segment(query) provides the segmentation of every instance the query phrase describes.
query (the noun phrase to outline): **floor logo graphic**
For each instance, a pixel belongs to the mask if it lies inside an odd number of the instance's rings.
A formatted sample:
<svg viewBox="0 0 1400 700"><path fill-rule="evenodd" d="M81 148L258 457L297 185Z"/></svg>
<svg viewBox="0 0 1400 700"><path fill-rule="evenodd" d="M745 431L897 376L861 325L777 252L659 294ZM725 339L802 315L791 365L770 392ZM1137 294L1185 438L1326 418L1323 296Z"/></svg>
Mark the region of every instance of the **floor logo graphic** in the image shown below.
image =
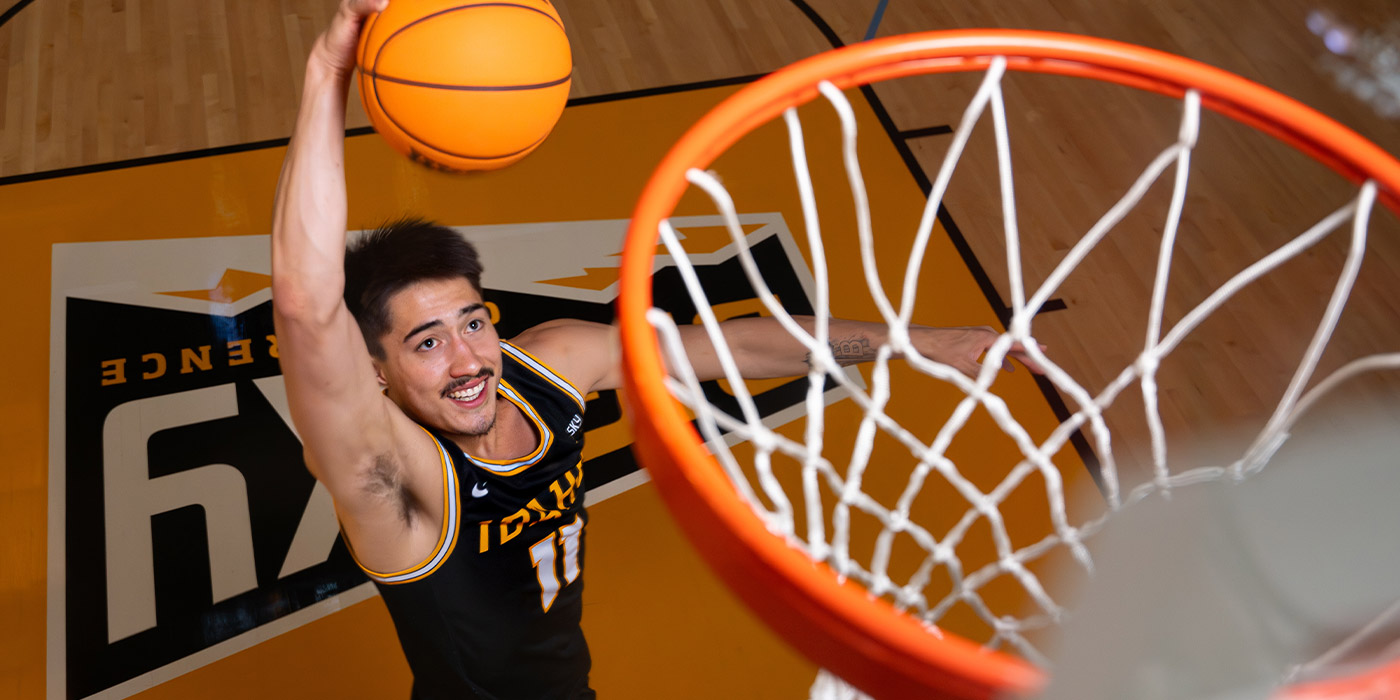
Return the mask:
<svg viewBox="0 0 1400 700"><path fill-rule="evenodd" d="M51 354L49 698L120 698L201 666L373 594L340 541L329 495L306 471L287 407L272 320L267 237L230 237L54 245ZM462 228L488 264L482 284L503 338L550 318L573 317L610 322L616 290L618 252L625 220ZM589 395L584 419L590 502L638 481L621 407L614 392ZM675 219L715 307L742 315L759 310L718 219ZM748 242L775 292L792 313L810 313L811 280L782 218L775 213L743 216ZM658 257L656 303L686 324L696 312L669 258ZM774 386L755 397L769 419L783 423L800 413L805 381Z"/></svg>

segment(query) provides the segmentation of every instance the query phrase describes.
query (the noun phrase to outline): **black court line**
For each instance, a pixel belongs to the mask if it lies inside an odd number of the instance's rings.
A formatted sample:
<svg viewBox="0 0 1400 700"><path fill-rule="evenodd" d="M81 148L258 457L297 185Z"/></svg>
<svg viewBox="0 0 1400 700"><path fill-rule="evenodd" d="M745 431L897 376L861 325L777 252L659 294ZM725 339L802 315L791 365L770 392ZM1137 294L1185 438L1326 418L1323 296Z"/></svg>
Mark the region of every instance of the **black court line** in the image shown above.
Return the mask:
<svg viewBox="0 0 1400 700"><path fill-rule="evenodd" d="M117 161L9 176L0 178L0 186L67 177L200 158L284 146L290 142L288 138L277 139L218 147ZM348 130L347 135L355 130Z"/></svg>
<svg viewBox="0 0 1400 700"><path fill-rule="evenodd" d="M984 296L995 312L1004 328L1009 324L1011 311L1002 298L945 206L940 206L937 216ZM860 89L909 171L926 197L932 193L932 183L910 148L907 137L897 127L872 86L867 84ZM1082 430L1076 430L1069 439L1102 494L1106 492L1101 473L1101 463ZM1043 375L1033 375L1034 380L1057 419L1062 422L1069 420L1072 415L1059 392L1051 381ZM807 16L835 49L846 46L833 29L803 0L790 0L794 5ZM1064 301L1056 299L1046 303L1043 312L1064 309ZM936 130L945 129L950 133L951 127L935 127L913 130L920 136L928 135Z"/></svg>
<svg viewBox="0 0 1400 700"><path fill-rule="evenodd" d="M904 140L940 135L944 135L953 133L953 128L949 124L901 131L897 135Z"/></svg>
<svg viewBox="0 0 1400 700"><path fill-rule="evenodd" d="M32 4L33 0L21 0L0 15L0 27L2 27L21 11L25 7Z"/></svg>
<svg viewBox="0 0 1400 700"><path fill-rule="evenodd" d="M790 0L793 4L810 19L821 34L829 41L833 48L840 48L846 46L837 34L814 9L803 0Z"/></svg>
<svg viewBox="0 0 1400 700"><path fill-rule="evenodd" d="M763 77L765 73L736 77L695 82L669 86L665 86L583 97L569 100L568 106L578 106L646 97L735 85L753 82Z"/></svg>
<svg viewBox="0 0 1400 700"><path fill-rule="evenodd" d="M236 153L288 146L289 137L269 140L172 153L75 167L0 177L0 186L145 166ZM595 104L651 96L683 92L748 83L761 78L761 74L680 84L598 95L572 99L567 102L567 107ZM362 136L374 133L372 127L357 127L346 130L346 137ZM23 0L26 4L34 0Z"/></svg>

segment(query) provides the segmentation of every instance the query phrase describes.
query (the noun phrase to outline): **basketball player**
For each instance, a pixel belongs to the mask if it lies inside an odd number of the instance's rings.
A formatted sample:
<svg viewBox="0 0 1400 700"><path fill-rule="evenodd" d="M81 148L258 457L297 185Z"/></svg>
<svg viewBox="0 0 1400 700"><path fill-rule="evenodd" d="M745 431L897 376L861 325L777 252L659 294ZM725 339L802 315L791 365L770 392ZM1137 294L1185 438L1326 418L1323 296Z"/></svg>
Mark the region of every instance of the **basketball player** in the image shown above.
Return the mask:
<svg viewBox="0 0 1400 700"><path fill-rule="evenodd" d="M414 676L413 698L593 698L588 682L590 659L580 626L585 524L582 447L584 395L621 385L615 328L566 318L532 328L507 342L497 337L480 289L481 264L474 249L453 231L414 220L389 225L346 251L346 194L343 163L344 114L358 31L366 14L384 8L387 0L343 0L329 27L313 46L307 65L302 102L277 189L272 240L274 315L290 407L311 473L331 491L346 543L383 595ZM750 378L805 375L807 350L767 319L740 319L724 325L741 369ZM921 353L970 373L997 335L988 328L914 330ZM885 326L834 321L830 333L842 363L870 360L884 339ZM701 380L722 376L700 328L682 330Z"/></svg>

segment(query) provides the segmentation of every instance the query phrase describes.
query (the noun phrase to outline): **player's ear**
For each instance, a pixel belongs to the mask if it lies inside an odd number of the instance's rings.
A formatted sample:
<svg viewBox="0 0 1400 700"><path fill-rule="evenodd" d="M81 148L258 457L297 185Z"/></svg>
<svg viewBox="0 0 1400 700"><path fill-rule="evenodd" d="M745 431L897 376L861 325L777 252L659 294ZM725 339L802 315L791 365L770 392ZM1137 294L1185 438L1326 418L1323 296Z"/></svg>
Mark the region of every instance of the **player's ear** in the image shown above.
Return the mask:
<svg viewBox="0 0 1400 700"><path fill-rule="evenodd" d="M388 387L388 383L383 366L378 360L372 360L372 364L374 369L375 377L377 381L382 389Z"/></svg>

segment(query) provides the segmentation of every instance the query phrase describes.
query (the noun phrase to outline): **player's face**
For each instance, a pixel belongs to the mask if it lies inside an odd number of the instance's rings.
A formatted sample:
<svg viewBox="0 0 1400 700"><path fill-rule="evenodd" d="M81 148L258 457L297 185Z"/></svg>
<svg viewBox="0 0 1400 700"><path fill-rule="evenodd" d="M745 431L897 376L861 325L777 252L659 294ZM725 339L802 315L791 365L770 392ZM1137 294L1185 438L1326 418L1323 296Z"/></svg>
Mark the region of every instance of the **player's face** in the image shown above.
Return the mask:
<svg viewBox="0 0 1400 700"><path fill-rule="evenodd" d="M387 356L380 366L381 376L387 385L389 397L414 419L454 436L474 437L484 435L494 426L497 410L497 392L502 361L498 337L480 294L465 278L419 282L396 293L389 302L390 331L381 339Z"/></svg>

